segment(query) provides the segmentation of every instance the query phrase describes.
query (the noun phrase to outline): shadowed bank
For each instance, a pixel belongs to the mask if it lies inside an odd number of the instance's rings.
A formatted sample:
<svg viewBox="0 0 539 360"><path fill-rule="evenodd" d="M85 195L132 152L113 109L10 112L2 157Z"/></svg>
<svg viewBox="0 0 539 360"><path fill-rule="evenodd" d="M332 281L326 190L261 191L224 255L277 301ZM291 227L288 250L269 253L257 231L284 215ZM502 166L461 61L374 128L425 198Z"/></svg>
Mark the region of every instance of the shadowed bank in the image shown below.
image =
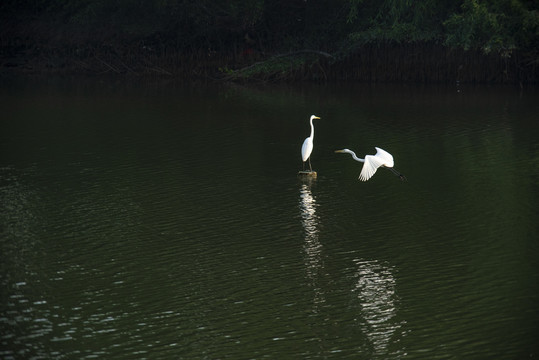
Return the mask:
<svg viewBox="0 0 539 360"><path fill-rule="evenodd" d="M0 70L3 74L15 72L151 75L196 79L217 79L237 81L313 81L354 80L374 82L400 81L413 82L446 82L537 83L539 76L538 36L539 16L537 2L520 0L499 0L483 3L475 0L445 1L426 0L410 2L392 0L286 1L280 0L230 1L223 4L214 0L193 3L180 0L157 2L144 2L129 0L80 2L52 0L36 2L27 0L15 1L6 0L0 7Z"/></svg>

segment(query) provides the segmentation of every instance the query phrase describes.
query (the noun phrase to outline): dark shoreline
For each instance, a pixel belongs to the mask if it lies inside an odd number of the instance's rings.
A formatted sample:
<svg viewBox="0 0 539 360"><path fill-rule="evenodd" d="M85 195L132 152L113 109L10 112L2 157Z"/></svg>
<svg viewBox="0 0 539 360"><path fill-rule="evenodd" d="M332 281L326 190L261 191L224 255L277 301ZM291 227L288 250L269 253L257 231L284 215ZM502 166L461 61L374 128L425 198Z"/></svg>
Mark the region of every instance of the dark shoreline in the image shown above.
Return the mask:
<svg viewBox="0 0 539 360"><path fill-rule="evenodd" d="M522 0L498 0L490 2L478 2L465 0L440 2L426 1L409 2L344 0L339 2L271 1L187 2L183 1L145 2L128 0L110 1L8 0L0 5L0 76L11 74L43 74L149 76L238 82L357 81L366 82L469 83L534 85L539 83L539 8L536 3Z"/></svg>
<svg viewBox="0 0 539 360"><path fill-rule="evenodd" d="M81 55L75 50L68 49L28 50L22 49L7 51L3 50L0 59L0 75L17 74L117 75L128 76L157 76L177 78L188 80L224 80L245 82L332 81L389 82L443 83L535 84L539 83L539 66L525 59L516 52L507 58L484 54L478 51L467 51L435 45L415 44L400 45L365 46L344 58L304 57L297 61L292 57L280 60L281 64L271 64L272 55L261 55L244 57L229 53L181 53L157 54L140 51L121 52L103 49L88 51ZM248 67L250 72L241 72Z"/></svg>

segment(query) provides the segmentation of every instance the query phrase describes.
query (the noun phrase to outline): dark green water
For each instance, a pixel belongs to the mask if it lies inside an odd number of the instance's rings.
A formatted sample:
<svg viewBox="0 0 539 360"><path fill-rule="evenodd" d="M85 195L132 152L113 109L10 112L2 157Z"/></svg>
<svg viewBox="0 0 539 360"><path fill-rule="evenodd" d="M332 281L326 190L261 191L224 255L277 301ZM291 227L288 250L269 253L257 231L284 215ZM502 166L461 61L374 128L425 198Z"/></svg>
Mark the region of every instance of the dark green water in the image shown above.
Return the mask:
<svg viewBox="0 0 539 360"><path fill-rule="evenodd" d="M159 82L127 82L112 80L5 80L1 81L0 174L1 328L0 357L6 359L261 359L526 359L539 357L539 238L537 233L539 189L539 93L511 88L459 87L313 85L298 87L189 86ZM362 155L375 153L374 145L393 153L396 168L409 179L403 182L382 168L366 183L357 180L362 165L333 150L347 147ZM309 133L308 117L318 114L312 163L319 176L314 182L298 179L301 143Z"/></svg>

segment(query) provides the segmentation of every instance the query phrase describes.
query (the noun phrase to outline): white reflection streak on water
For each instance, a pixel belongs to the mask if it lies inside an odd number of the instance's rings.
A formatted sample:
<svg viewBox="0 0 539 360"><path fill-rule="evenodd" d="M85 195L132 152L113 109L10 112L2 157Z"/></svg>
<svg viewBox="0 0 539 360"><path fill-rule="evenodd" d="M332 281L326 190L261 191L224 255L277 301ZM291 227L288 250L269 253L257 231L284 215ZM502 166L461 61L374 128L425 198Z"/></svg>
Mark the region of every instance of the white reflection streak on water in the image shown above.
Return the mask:
<svg viewBox="0 0 539 360"><path fill-rule="evenodd" d="M305 250L305 264L309 285L313 287L315 294L315 305L321 304L325 301L320 286L317 285L317 281L320 271L323 267L321 256L322 248L318 238L318 217L316 214L316 201L311 192L310 186L306 184L302 184L300 190L300 205L302 224L304 229L305 237L304 252Z"/></svg>
<svg viewBox="0 0 539 360"><path fill-rule="evenodd" d="M357 279L353 289L360 303L362 321L361 325L371 344L375 355L388 355L389 351L389 345L394 334L403 325L392 320L397 314L396 302L397 298L395 291L396 282L391 268L383 265L376 261L367 261L359 259L354 259L357 269L355 276Z"/></svg>

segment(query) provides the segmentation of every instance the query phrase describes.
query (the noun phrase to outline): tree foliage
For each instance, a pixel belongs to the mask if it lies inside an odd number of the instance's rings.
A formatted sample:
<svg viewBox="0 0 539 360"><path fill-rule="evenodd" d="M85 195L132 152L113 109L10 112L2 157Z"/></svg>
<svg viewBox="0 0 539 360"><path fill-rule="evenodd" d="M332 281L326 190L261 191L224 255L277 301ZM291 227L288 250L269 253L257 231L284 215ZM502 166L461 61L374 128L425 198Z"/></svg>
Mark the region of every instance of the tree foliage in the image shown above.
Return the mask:
<svg viewBox="0 0 539 360"><path fill-rule="evenodd" d="M520 49L537 49L539 30L539 12L535 7L522 1L514 0L500 0L493 2L489 2L477 0L464 0L459 13L452 14L445 22L446 32L446 44L455 47L461 47L465 49L476 48L482 49L485 53L496 52L508 58L513 50Z"/></svg>
<svg viewBox="0 0 539 360"><path fill-rule="evenodd" d="M0 34L2 47L9 53L9 47L46 48L71 48L78 53L89 48L129 49L130 52L145 51L157 54L181 53L216 54L232 54L236 60L247 61L246 55L252 56L251 62L283 53L289 53L306 49L331 53L335 62L344 59L365 46L372 46L432 44L452 49L477 51L507 59L517 52L525 54L529 63L539 63L539 2L532 0L291 0L155 0L151 1L131 0L4 0L0 5Z"/></svg>
<svg viewBox="0 0 539 360"><path fill-rule="evenodd" d="M537 2L530 0L325 0L314 1L294 0L198 0L159 0L151 1L129 0L5 0L0 7L4 20L14 16L21 21L38 18L50 22L51 30L62 26L76 32L90 34L89 39L100 40L113 34L121 41L158 39L162 42L180 48L212 47L218 50L244 40L245 32L263 41L271 49L289 50L310 46L335 51L343 44L388 41L401 42L438 41L450 46L466 49L479 48L487 52L505 52L512 49L530 49L537 46L539 27L539 14Z"/></svg>

